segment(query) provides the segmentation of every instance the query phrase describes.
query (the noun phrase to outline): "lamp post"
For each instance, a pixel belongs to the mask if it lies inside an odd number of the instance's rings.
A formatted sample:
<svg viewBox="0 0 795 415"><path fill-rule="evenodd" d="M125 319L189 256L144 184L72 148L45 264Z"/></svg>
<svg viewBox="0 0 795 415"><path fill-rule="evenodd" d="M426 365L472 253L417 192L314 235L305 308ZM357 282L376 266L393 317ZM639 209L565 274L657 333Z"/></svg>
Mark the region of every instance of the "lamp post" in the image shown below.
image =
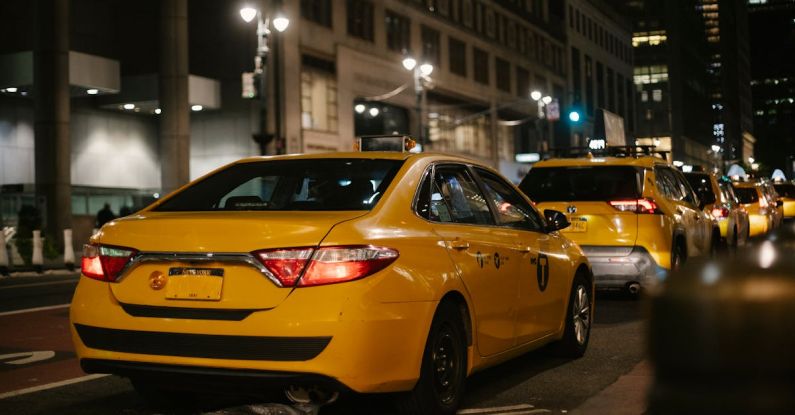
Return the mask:
<svg viewBox="0 0 795 415"><path fill-rule="evenodd" d="M536 128L538 136L540 140L540 145L539 152L546 152L549 148L549 144L547 140L546 134L543 133L542 122L549 122L549 117L547 113L547 107L553 100L552 96L546 95L537 90L533 90L530 94L530 98L536 102L538 111L536 122Z"/></svg>
<svg viewBox="0 0 795 415"><path fill-rule="evenodd" d="M266 145L273 137L267 133L267 111L268 113L267 79L268 59L270 54L269 39L271 32L270 28L271 26L279 32L285 31L290 23L289 19L279 12L276 12L272 20L268 9L264 12L259 9L249 6L240 9L240 16L247 24L257 18L257 48L254 61L255 65L254 73L259 82L257 86L260 103L260 132L256 137L258 143L260 147L260 155L266 155ZM271 2L268 2L269 9L272 5Z"/></svg>
<svg viewBox="0 0 795 415"><path fill-rule="evenodd" d="M415 108L418 128L417 137L420 145L424 147L426 143L425 137L424 116L424 105L426 102L425 83L431 82L430 76L434 68L432 64L428 63L419 64L413 57L407 57L403 59L402 64L405 69L413 72L414 88L416 99Z"/></svg>

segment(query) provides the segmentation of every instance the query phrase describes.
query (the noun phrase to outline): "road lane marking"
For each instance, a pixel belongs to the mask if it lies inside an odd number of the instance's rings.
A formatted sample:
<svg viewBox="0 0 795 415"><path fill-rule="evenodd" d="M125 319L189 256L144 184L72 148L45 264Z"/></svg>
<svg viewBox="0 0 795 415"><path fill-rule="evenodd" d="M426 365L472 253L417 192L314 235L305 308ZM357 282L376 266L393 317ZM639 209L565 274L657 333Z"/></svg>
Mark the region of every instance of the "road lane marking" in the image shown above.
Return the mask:
<svg viewBox="0 0 795 415"><path fill-rule="evenodd" d="M0 290L21 289L21 288L43 286L52 285L73 284L78 282L78 279L73 279L75 280L59 281L43 282L26 284L22 284L0 287Z"/></svg>
<svg viewBox="0 0 795 415"><path fill-rule="evenodd" d="M17 359L15 360L10 360L2 363L6 364L19 365L37 362L50 359L55 356L55 351L33 351L31 352L26 352L0 355L0 361L11 359Z"/></svg>
<svg viewBox="0 0 795 415"><path fill-rule="evenodd" d="M26 313L41 311L51 310L55 309L68 308L71 304L61 304L59 305L48 306L25 309L10 311L4 312L0 312L0 317L4 316L11 315Z"/></svg>
<svg viewBox="0 0 795 415"><path fill-rule="evenodd" d="M533 405L525 404L520 404L518 405L486 408L466 409L461 410L457 411L456 415L477 414L495 414L507 411L528 410L535 408Z"/></svg>
<svg viewBox="0 0 795 415"><path fill-rule="evenodd" d="M85 376L66 380L32 387L4 393L0 394L0 400L8 398L22 395L41 391L60 387L83 382L109 376L108 374L93 374Z"/></svg>

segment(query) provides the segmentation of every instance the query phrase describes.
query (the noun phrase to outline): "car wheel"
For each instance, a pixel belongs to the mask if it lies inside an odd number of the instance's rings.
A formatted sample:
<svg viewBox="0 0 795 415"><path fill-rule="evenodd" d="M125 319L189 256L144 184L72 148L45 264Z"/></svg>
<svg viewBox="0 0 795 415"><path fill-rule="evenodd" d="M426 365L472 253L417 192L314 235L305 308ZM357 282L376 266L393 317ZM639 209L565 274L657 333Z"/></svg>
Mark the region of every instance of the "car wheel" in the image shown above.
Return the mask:
<svg viewBox="0 0 795 415"><path fill-rule="evenodd" d="M568 311L567 311L563 338L558 342L554 346L556 354L563 357L575 358L583 356L586 350L589 341L592 322L593 310L593 297L592 286L581 274L577 274L574 279L570 294Z"/></svg>
<svg viewBox="0 0 795 415"><path fill-rule="evenodd" d="M399 413L404 414L454 414L463 395L467 371L467 344L464 323L456 305L451 302L444 302L439 306L433 320L424 351L420 373L420 377L413 390L398 397L397 402Z"/></svg>

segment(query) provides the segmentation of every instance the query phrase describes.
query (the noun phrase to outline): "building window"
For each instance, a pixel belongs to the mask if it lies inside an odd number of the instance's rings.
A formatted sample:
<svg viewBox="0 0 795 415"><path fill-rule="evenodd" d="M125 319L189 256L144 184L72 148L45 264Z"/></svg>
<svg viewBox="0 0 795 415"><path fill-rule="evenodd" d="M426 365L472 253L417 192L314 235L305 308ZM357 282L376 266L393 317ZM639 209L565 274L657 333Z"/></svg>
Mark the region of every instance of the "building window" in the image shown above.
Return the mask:
<svg viewBox="0 0 795 415"><path fill-rule="evenodd" d="M348 34L355 37L370 41L374 41L373 26L373 3L368 0L347 0L347 20Z"/></svg>
<svg viewBox="0 0 795 415"><path fill-rule="evenodd" d="M489 77L489 56L487 52L477 48L473 48L474 72L474 79L478 82L486 85L490 84Z"/></svg>
<svg viewBox="0 0 795 415"><path fill-rule="evenodd" d="M624 77L620 73L616 73L616 80L617 94L618 98L617 107L618 114L624 117L626 116L625 111L626 99L624 87Z"/></svg>
<svg viewBox="0 0 795 415"><path fill-rule="evenodd" d="M473 5L472 0L463 0L461 4L461 11L462 21L464 25L469 28L473 28Z"/></svg>
<svg viewBox="0 0 795 415"><path fill-rule="evenodd" d="M615 80L614 73L613 69L607 67L607 109L611 111L615 111Z"/></svg>
<svg viewBox="0 0 795 415"><path fill-rule="evenodd" d="M517 66L516 69L516 94L517 96L526 98L529 97L530 91L530 76L529 71L524 68Z"/></svg>
<svg viewBox="0 0 795 415"><path fill-rule="evenodd" d="M449 56L450 72L465 77L467 76L466 53L466 45L465 43L454 38L450 37L449 40Z"/></svg>
<svg viewBox="0 0 795 415"><path fill-rule="evenodd" d="M655 46L660 45L667 42L667 35L666 31L662 30L661 31L637 32L633 34L632 43L632 47L651 46Z"/></svg>
<svg viewBox="0 0 795 415"><path fill-rule="evenodd" d="M302 59L301 82L301 92L302 128L307 129L331 132L336 132L338 123L337 104L337 84L334 63L310 56L304 55Z"/></svg>
<svg viewBox="0 0 795 415"><path fill-rule="evenodd" d="M593 115L594 111L594 107L593 84L593 66L592 59L589 55L585 55L585 90L586 110L588 115Z"/></svg>
<svg viewBox="0 0 795 415"><path fill-rule="evenodd" d="M405 16L387 10L385 16L385 21L387 41L387 46L390 50L406 54L410 51L410 19Z"/></svg>
<svg viewBox="0 0 795 415"><path fill-rule="evenodd" d="M645 91L641 91L641 102L648 102L648 92L644 90Z"/></svg>
<svg viewBox="0 0 795 415"><path fill-rule="evenodd" d="M496 58L495 63L496 76L496 80L497 88L503 91L511 93L511 67L509 62L499 58Z"/></svg>
<svg viewBox="0 0 795 415"><path fill-rule="evenodd" d="M634 82L636 85L651 84L667 81L668 79L668 69L667 65L654 65L650 66L636 66L634 69Z"/></svg>
<svg viewBox="0 0 795 415"><path fill-rule="evenodd" d="M422 50L422 57L423 61L434 65L437 69L440 61L440 32L424 25L421 28Z"/></svg>
<svg viewBox="0 0 795 415"><path fill-rule="evenodd" d="M573 106L581 106L582 102L582 93L581 74L580 53L578 49L572 46L571 51L571 61L572 79L573 83L572 87L573 93Z"/></svg>
<svg viewBox="0 0 795 415"><path fill-rule="evenodd" d="M597 108L604 108L605 104L604 74L604 68L603 64L597 61L596 64L596 74Z"/></svg>
<svg viewBox="0 0 795 415"><path fill-rule="evenodd" d="M572 5L569 5L568 8L568 17L569 27L572 29L574 29L574 11Z"/></svg>
<svg viewBox="0 0 795 415"><path fill-rule="evenodd" d="M301 14L303 18L326 27L332 27L331 14L331 0L301 0Z"/></svg>
<svg viewBox="0 0 795 415"><path fill-rule="evenodd" d="M652 97L653 101L657 102L661 102L662 100L662 90L660 89L654 89L652 92Z"/></svg>

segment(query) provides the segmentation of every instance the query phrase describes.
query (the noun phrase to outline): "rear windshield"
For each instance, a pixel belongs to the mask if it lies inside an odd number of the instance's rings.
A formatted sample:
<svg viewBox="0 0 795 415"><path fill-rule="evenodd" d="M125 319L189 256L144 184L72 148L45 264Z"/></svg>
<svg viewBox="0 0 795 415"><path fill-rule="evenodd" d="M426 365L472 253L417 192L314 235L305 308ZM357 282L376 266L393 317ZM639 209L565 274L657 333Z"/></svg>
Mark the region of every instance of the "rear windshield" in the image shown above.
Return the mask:
<svg viewBox="0 0 795 415"><path fill-rule="evenodd" d="M756 188L739 188L735 187L734 191L741 204L746 204L753 203L758 201L758 194Z"/></svg>
<svg viewBox="0 0 795 415"><path fill-rule="evenodd" d="M369 159L304 159L297 160L267 161L237 164L216 173L194 184L156 207L155 211L317 211L370 210L378 201L404 161Z"/></svg>
<svg viewBox="0 0 795 415"><path fill-rule="evenodd" d="M775 184L774 187L779 195L779 196L784 197L791 198L795 198L795 185L791 184Z"/></svg>
<svg viewBox="0 0 795 415"><path fill-rule="evenodd" d="M641 196L641 170L628 166L587 166L585 167L565 167L533 168L521 182L520 189L536 202L553 201L604 201L622 199L633 199Z"/></svg>

